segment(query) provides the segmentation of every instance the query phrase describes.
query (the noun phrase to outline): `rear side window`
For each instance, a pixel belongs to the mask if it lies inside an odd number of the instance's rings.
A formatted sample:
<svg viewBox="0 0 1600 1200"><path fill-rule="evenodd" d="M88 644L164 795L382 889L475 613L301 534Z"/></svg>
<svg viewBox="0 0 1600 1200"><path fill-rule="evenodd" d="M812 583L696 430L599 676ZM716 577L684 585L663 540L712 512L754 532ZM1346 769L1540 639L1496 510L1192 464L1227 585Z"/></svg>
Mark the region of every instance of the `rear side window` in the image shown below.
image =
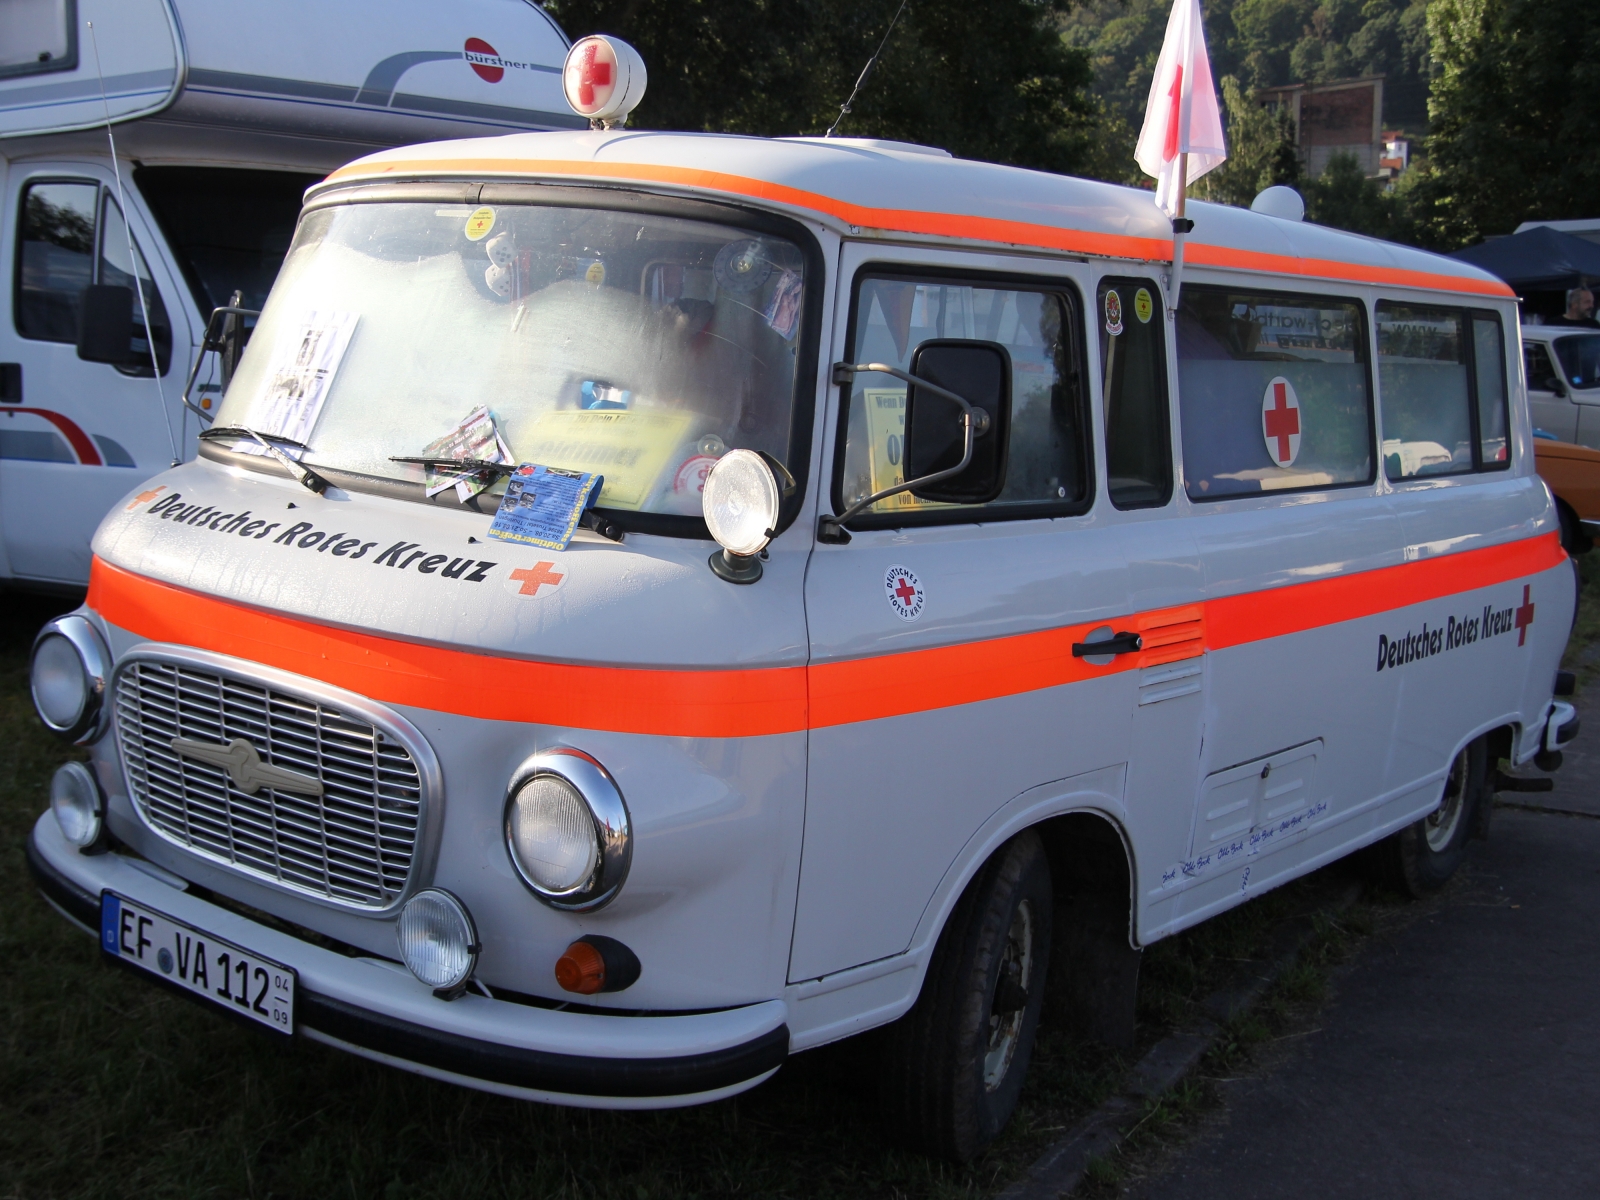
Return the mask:
<svg viewBox="0 0 1600 1200"><path fill-rule="evenodd" d="M1119 509L1158 507L1170 500L1172 479L1166 372L1165 319L1159 290L1150 279L1106 278L1099 285L1097 304L1105 414L1107 487L1111 502Z"/></svg>
<svg viewBox="0 0 1600 1200"><path fill-rule="evenodd" d="M1393 480L1498 469L1508 465L1506 372L1501 327L1496 314L1446 307L1407 305L1384 301L1376 306L1379 382L1383 403L1383 454L1386 475Z"/></svg>
<svg viewBox="0 0 1600 1200"><path fill-rule="evenodd" d="M1374 476L1372 448L1372 405L1363 309L1358 301L1326 296L1251 292L1185 285L1177 321L1178 386L1186 492L1194 500L1369 483Z"/></svg>
<svg viewBox="0 0 1600 1200"><path fill-rule="evenodd" d="M1057 515L1087 508L1092 492L1087 457L1087 426L1082 384L1081 322L1075 294L1042 287L964 279L895 278L869 275L858 278L849 355L852 362L882 362L908 372L915 349L925 340L976 339L1001 343L1010 355L1012 386L1009 440L1004 485L999 497L984 506L923 501L904 491L878 502L852 523L868 528L944 521ZM856 373L850 388L841 468L835 499L838 511L902 481L906 384L887 373Z"/></svg>

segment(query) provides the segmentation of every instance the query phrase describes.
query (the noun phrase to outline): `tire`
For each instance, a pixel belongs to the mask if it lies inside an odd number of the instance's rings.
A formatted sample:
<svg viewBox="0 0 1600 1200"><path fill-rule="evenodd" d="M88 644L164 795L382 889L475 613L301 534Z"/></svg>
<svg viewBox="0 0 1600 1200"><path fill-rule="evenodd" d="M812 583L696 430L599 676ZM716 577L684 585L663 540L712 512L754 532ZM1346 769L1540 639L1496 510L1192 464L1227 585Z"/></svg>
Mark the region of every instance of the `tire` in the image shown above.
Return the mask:
<svg viewBox="0 0 1600 1200"><path fill-rule="evenodd" d="M881 1094L882 1113L896 1139L922 1154L957 1162L969 1160L997 1136L1014 1112L1026 1074L1044 998L1052 935L1052 889L1048 859L1038 835L1028 830L997 851L966 888L937 943L917 1003L887 1031Z"/></svg>
<svg viewBox="0 0 1600 1200"><path fill-rule="evenodd" d="M1453 761L1443 787L1439 806L1434 812L1369 848L1368 863L1378 882L1417 899L1439 889L1454 875L1465 855L1466 844L1474 828L1480 824L1479 806L1493 802L1486 788L1486 746L1483 737L1468 744Z"/></svg>
<svg viewBox="0 0 1600 1200"><path fill-rule="evenodd" d="M1562 547L1573 557L1586 553L1593 547L1593 542L1583 531L1575 512L1564 502L1558 501L1557 508L1560 526L1560 539Z"/></svg>

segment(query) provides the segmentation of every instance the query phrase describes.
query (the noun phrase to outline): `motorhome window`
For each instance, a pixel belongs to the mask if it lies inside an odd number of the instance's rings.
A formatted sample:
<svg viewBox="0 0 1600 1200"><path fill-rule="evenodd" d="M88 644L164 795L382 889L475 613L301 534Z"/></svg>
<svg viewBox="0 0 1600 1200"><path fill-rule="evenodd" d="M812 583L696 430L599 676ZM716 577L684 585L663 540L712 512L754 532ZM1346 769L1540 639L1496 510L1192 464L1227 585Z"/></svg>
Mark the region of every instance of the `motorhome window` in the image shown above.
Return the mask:
<svg viewBox="0 0 1600 1200"><path fill-rule="evenodd" d="M1472 317L1474 372L1478 426L1479 464L1481 469L1490 470L1509 466L1508 413L1508 394L1503 337L1498 317L1488 313L1474 313Z"/></svg>
<svg viewBox="0 0 1600 1200"><path fill-rule="evenodd" d="M99 184L86 181L31 183L23 192L14 310L17 331L26 338L75 344L83 291L94 282L96 217Z"/></svg>
<svg viewBox="0 0 1600 1200"><path fill-rule="evenodd" d="M1562 367L1562 372L1566 380L1574 389L1585 390L1600 388L1600 335L1579 335L1562 337L1555 340L1553 347Z"/></svg>
<svg viewBox="0 0 1600 1200"><path fill-rule="evenodd" d="M490 410L514 460L603 474L600 508L698 519L705 473L728 448L750 448L788 460L808 285L806 258L798 244L770 233L686 218L569 207L386 202L340 205L313 211L304 219L217 417L218 423L297 434L315 465L392 480L424 483L423 467L392 462L392 456L419 456L482 405ZM332 350L301 380L299 349L325 335Z"/></svg>
<svg viewBox="0 0 1600 1200"><path fill-rule="evenodd" d="M127 288L133 292L129 329L132 365L116 368L126 374L149 377L152 373L143 304L149 304L149 333L154 336L156 355L162 376L166 374L170 363L172 344L171 327L167 312L137 242L130 242L122 215L108 191L103 198L100 246L96 283ZM129 258L130 244L137 267L137 286Z"/></svg>
<svg viewBox="0 0 1600 1200"><path fill-rule="evenodd" d="M1355 300L1308 294L1259 293L1185 284L1177 320L1178 387L1186 492L1194 500L1369 483L1373 477L1370 377L1362 306Z"/></svg>
<svg viewBox="0 0 1600 1200"><path fill-rule="evenodd" d="M1410 305L1381 301L1376 306L1379 376L1383 410L1383 453L1387 477L1395 480L1462 473L1506 465L1505 372L1499 346L1499 323L1493 314L1475 314L1459 308Z"/></svg>
<svg viewBox="0 0 1600 1200"><path fill-rule="evenodd" d="M882 362L908 371L917 346L930 339L975 339L1002 343L1012 359L1012 389L1008 462L1003 490L996 500L981 506L926 502L903 491L868 508L868 525L971 519L978 513L1019 517L1052 515L1084 507L1090 498L1086 424L1078 364L1081 360L1074 297L1052 290L958 280L864 276L857 282L850 356L854 362ZM837 504L846 506L904 480L902 465L906 384L890 375L859 373L851 386Z"/></svg>
<svg viewBox="0 0 1600 1200"><path fill-rule="evenodd" d="M227 305L235 290L243 293L243 308L261 310L292 240L304 192L321 177L276 171L194 167L141 167L134 172L135 183L156 218L201 312L208 314L216 307Z"/></svg>
<svg viewBox="0 0 1600 1200"><path fill-rule="evenodd" d="M1172 476L1166 377L1165 312L1160 290L1150 279L1107 279L1099 287L1096 310L1100 339L1108 492L1114 506L1121 509L1163 506L1170 499Z"/></svg>
<svg viewBox="0 0 1600 1200"><path fill-rule="evenodd" d="M0 78L76 69L77 65L76 0L5 0L6 37L0 44Z"/></svg>

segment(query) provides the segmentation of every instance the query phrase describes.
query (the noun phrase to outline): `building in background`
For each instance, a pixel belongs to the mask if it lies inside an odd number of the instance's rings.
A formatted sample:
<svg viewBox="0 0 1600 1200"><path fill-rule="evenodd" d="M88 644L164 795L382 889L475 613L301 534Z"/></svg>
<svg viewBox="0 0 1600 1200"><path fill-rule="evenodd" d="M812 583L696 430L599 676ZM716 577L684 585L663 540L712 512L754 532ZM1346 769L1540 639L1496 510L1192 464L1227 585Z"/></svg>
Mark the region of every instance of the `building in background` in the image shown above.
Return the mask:
<svg viewBox="0 0 1600 1200"><path fill-rule="evenodd" d="M1397 156L1386 142L1382 124L1384 77L1380 75L1331 82L1299 84L1263 89L1256 94L1259 102L1265 106L1287 111L1294 124L1301 161L1309 177L1319 176L1337 153L1352 155L1366 176L1375 177L1391 167L1383 160L1399 156L1406 161L1393 173L1397 175L1409 161L1409 145Z"/></svg>

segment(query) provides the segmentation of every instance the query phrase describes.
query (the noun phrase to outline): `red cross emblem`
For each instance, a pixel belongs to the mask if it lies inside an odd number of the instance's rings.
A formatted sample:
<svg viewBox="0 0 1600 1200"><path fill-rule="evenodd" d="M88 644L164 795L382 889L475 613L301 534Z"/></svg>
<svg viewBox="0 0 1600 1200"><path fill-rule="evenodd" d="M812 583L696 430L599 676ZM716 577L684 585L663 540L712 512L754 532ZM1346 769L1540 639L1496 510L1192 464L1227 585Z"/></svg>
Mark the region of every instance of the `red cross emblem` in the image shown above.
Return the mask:
<svg viewBox="0 0 1600 1200"><path fill-rule="evenodd" d="M1263 398L1263 429L1268 453L1276 465L1283 467L1291 466L1297 457L1301 439L1300 407L1292 385L1284 377L1276 377L1269 383Z"/></svg>
<svg viewBox="0 0 1600 1200"><path fill-rule="evenodd" d="M916 594L916 589L911 585L907 579L901 578L895 588L895 592L904 604L909 604Z"/></svg>
<svg viewBox="0 0 1600 1200"><path fill-rule="evenodd" d="M914 621L921 615L925 602L925 594L915 573L903 566L895 565L887 569L884 579L887 599L896 616L906 621Z"/></svg>
<svg viewBox="0 0 1600 1200"><path fill-rule="evenodd" d="M1519 634L1518 646L1524 645L1527 629L1533 622L1536 605L1531 601L1531 585L1524 585L1523 603L1516 609L1514 616L1514 626Z"/></svg>
<svg viewBox="0 0 1600 1200"><path fill-rule="evenodd" d="M1168 94L1171 104L1163 147L1163 162L1170 162L1178 153L1180 141L1181 107L1183 68L1180 64L1176 69L1174 79Z"/></svg>
<svg viewBox="0 0 1600 1200"><path fill-rule="evenodd" d="M126 511L131 511L140 504L155 499L165 488L163 484L137 494L126 507Z"/></svg>
<svg viewBox="0 0 1600 1200"><path fill-rule="evenodd" d="M520 584L519 590L522 595L538 596L541 586L558 587L565 578L565 573L553 572L554 562L542 561L533 567L513 570L510 574L510 579Z"/></svg>
<svg viewBox="0 0 1600 1200"><path fill-rule="evenodd" d="M578 43L567 61L564 88L569 102L577 112L586 115L596 112L606 104L616 83L617 67L614 50L600 37L591 37Z"/></svg>

